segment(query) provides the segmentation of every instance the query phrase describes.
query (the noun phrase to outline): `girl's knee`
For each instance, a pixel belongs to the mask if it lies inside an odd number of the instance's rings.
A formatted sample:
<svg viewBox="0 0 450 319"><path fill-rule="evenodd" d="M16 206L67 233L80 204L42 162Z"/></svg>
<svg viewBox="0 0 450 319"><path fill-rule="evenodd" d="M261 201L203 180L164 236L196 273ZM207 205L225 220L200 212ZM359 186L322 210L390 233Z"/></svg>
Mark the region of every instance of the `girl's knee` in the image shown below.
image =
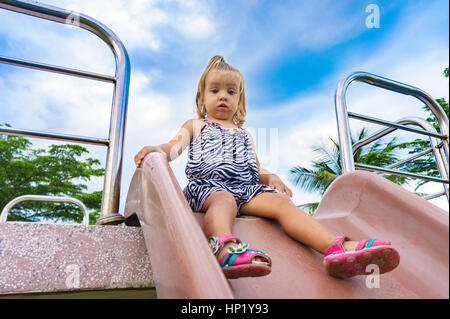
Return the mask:
<svg viewBox="0 0 450 319"><path fill-rule="evenodd" d="M214 210L214 211L218 210L222 210L231 211L236 215L238 210L237 206L236 201L233 196L229 193L225 191L219 191L213 193L208 197L203 206L204 211L206 212Z"/></svg>
<svg viewBox="0 0 450 319"><path fill-rule="evenodd" d="M277 207L276 212L274 218L278 220L278 221L288 214L292 212L292 208L296 206L288 196L281 194L277 194L274 198L274 206Z"/></svg>
<svg viewBox="0 0 450 319"><path fill-rule="evenodd" d="M284 206L289 205L294 205L294 204L291 199L287 196L279 193L275 193L273 199L275 203L276 201L276 205Z"/></svg>
<svg viewBox="0 0 450 319"><path fill-rule="evenodd" d="M243 204L240 210L242 214L246 214L279 220L285 211L292 210L295 205L288 196L278 193L268 192L260 194L253 198L248 202Z"/></svg>

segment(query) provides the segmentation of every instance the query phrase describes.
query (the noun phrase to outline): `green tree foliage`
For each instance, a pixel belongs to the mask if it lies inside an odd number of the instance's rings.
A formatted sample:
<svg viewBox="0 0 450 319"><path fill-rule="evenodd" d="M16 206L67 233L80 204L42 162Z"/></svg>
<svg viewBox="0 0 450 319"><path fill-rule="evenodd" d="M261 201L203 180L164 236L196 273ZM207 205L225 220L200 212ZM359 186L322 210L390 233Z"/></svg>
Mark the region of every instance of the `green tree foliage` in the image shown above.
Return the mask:
<svg viewBox="0 0 450 319"><path fill-rule="evenodd" d="M7 135L0 135L0 210L12 199L22 195L44 195L73 197L83 202L90 211L90 223L94 224L98 217L101 205L102 191L95 191L91 193L86 192L87 187L83 182L89 181L92 176L104 176L104 168L97 168L100 164L99 160L90 158L81 161L80 157L88 153L87 149L81 146L68 144L64 145L52 145L46 149L33 149L30 141L25 138ZM38 222L42 221L65 222L73 222L80 223L84 216L78 206L68 203L61 203L30 201L24 201L13 207L8 215L8 221L27 221Z"/></svg>

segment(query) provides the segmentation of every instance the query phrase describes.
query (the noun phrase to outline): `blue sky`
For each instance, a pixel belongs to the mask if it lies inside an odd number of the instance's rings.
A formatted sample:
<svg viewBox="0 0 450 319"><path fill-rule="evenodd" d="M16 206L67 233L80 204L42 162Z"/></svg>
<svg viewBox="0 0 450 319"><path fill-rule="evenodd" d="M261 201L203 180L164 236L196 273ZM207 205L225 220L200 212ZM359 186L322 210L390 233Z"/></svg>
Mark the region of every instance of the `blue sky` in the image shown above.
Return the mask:
<svg viewBox="0 0 450 319"><path fill-rule="evenodd" d="M108 26L122 40L129 54L132 67L121 193L121 208L124 203L131 177L134 171L133 156L142 146L165 143L175 134L183 122L193 117L194 96L198 78L211 55L220 54L243 73L246 85L248 112L245 127L253 133L261 163L281 177L294 190L294 201L298 204L319 199L318 195L306 193L290 185L287 172L294 165L309 167L314 154L311 150L312 145L326 142L329 137L337 138L334 109L334 91L339 80L355 71L367 71L421 88L436 98L445 97L448 101L448 80L442 76L443 69L448 66L449 28L448 1L300 1L201 1L49 0L44 3L87 14ZM0 64L0 118L14 127L90 136L107 137L112 85L8 66ZM114 74L114 60L107 46L87 31L6 11L0 9L0 55L15 57L108 74ZM394 121L406 115L424 116L420 101L362 84L353 84L347 93L349 110ZM368 28L365 22L368 14L365 9L370 4L377 4L380 10L380 28ZM170 164L182 188L187 182L184 173L187 152ZM105 149L88 145L91 155L105 162ZM102 189L102 179L91 181L90 189ZM36 146L44 147L51 142L32 139ZM357 130L362 124L351 121L351 128ZM364 124L373 131L380 128Z"/></svg>

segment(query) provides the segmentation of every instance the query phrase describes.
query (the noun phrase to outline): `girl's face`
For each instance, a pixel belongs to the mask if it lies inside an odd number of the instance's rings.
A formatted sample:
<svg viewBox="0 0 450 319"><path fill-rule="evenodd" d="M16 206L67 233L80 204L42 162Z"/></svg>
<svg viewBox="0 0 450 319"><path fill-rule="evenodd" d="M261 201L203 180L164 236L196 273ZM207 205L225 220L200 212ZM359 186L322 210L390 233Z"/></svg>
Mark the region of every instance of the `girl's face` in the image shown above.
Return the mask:
<svg viewBox="0 0 450 319"><path fill-rule="evenodd" d="M239 106L239 78L236 73L229 71L219 71L215 70L210 72L207 76L205 80L204 102L207 114L209 118L228 121L231 121Z"/></svg>

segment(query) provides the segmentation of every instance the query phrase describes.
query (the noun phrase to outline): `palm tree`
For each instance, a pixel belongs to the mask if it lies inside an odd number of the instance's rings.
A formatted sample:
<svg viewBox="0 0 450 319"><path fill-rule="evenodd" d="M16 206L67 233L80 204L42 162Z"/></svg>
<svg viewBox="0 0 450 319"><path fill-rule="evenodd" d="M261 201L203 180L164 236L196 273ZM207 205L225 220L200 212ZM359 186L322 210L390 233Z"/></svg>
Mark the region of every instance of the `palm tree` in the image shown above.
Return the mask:
<svg viewBox="0 0 450 319"><path fill-rule="evenodd" d="M312 146L314 152L319 156L311 162L313 169L297 166L290 169L289 173L290 181L301 189L308 192L317 192L322 196L331 183L339 176L342 175L342 171L339 144L330 137L331 145ZM354 162L376 166L384 166L392 164L398 161L398 156L393 152L396 148L396 138L394 137L387 143L383 143L382 140L378 140L360 149L354 153ZM389 175L385 175L386 178L397 184L401 185L406 184L408 180L405 176ZM298 206L307 211L308 213L313 214L319 204L317 202L303 204ZM367 136L367 129L363 127L357 135L357 140L352 134L351 139L352 145Z"/></svg>

